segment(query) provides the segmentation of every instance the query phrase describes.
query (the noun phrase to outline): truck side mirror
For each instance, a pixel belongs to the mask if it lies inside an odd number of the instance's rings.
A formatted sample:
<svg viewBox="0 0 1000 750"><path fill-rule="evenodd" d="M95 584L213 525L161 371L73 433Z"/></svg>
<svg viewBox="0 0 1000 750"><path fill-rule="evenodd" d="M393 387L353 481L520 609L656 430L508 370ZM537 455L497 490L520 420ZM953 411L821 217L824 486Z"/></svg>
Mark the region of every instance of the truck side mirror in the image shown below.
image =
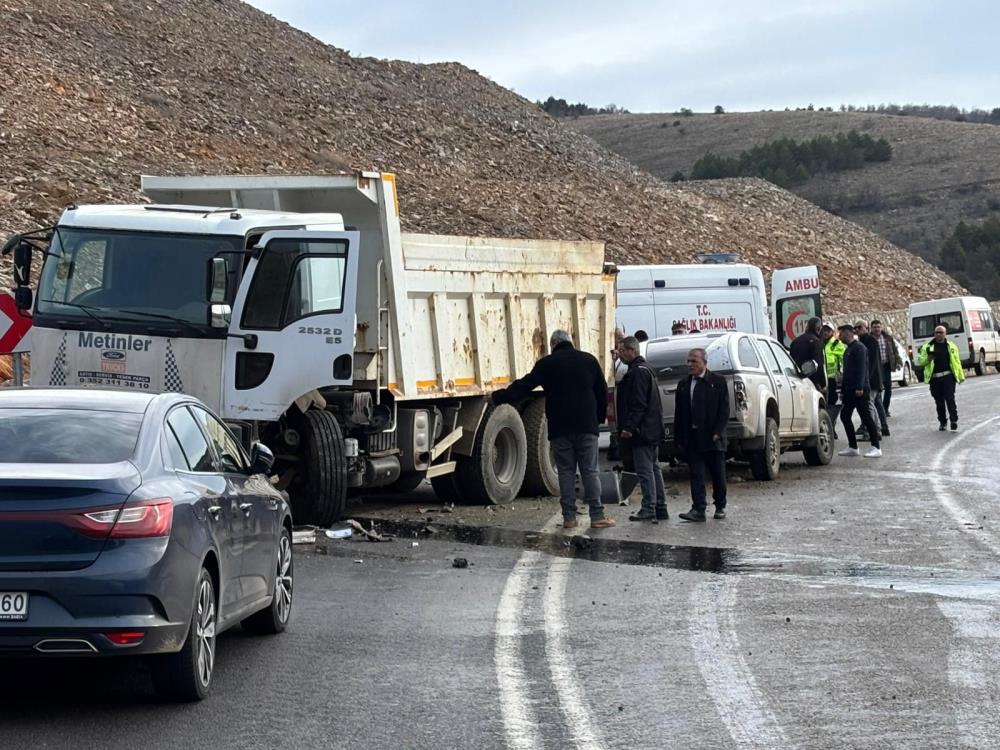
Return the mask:
<svg viewBox="0 0 1000 750"><path fill-rule="evenodd" d="M209 323L210 327L220 329L228 329L230 324L231 316L231 307L227 304L212 304L210 308Z"/></svg>
<svg viewBox="0 0 1000 750"><path fill-rule="evenodd" d="M13 246L13 256L14 262L13 275L16 286L21 287L29 286L33 247L26 241L20 240Z"/></svg>
<svg viewBox="0 0 1000 750"><path fill-rule="evenodd" d="M210 259L208 294L210 304L214 305L225 303L227 299L228 281L228 263L226 257L214 257Z"/></svg>
<svg viewBox="0 0 1000 750"><path fill-rule="evenodd" d="M31 311L33 304L33 292L31 288L27 286L17 286L14 291L15 304L18 310L23 311Z"/></svg>

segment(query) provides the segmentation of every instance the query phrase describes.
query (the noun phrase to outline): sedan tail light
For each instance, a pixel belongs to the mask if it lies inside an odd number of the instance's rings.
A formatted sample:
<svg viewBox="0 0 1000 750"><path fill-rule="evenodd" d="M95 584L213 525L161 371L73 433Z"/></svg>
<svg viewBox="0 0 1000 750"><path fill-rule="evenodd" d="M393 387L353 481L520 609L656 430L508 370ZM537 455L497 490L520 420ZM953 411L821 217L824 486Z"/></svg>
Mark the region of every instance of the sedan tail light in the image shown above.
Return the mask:
<svg viewBox="0 0 1000 750"><path fill-rule="evenodd" d="M160 498L132 503L128 503L120 509L99 510L80 514L82 530L92 536L114 538L136 538L168 536L172 527L173 501L169 498Z"/></svg>

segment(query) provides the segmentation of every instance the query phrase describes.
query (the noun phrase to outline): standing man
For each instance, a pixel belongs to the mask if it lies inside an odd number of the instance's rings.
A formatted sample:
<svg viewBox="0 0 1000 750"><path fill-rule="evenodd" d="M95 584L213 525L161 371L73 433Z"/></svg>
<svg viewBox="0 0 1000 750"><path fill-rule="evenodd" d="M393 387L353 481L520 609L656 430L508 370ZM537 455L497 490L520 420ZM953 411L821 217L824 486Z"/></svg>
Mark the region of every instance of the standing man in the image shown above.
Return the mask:
<svg viewBox="0 0 1000 750"><path fill-rule="evenodd" d="M824 359L827 378L827 408L834 426L834 439L837 439L836 426L840 412L839 393L843 370L843 358L846 347L835 333L834 326L831 322L825 322L821 329L821 336L824 342Z"/></svg>
<svg viewBox="0 0 1000 750"><path fill-rule="evenodd" d="M630 516L629 521L655 522L669 518L662 472L658 460L659 448L664 436L662 406L658 391L656 377L639 352L640 343L637 337L625 337L620 345L619 356L629 367L617 390L616 412L618 421L620 450L626 455L630 454L642 491L642 504L639 512Z"/></svg>
<svg viewBox="0 0 1000 750"><path fill-rule="evenodd" d="M882 437L889 437L890 433L887 421L885 409L881 397L881 393L883 386L878 342L869 331L869 324L865 321L857 321L855 325L855 331L859 341L863 344L867 352L867 361L869 372L869 395L873 420L879 423Z"/></svg>
<svg viewBox="0 0 1000 750"><path fill-rule="evenodd" d="M812 375L808 376L819 391L824 392L827 384L823 345L820 333L822 320L816 316L808 320L806 330L792 341L789 350L790 355L795 363L800 366L811 360L815 363L816 369Z"/></svg>
<svg viewBox="0 0 1000 750"><path fill-rule="evenodd" d="M569 334L563 330L555 330L550 337L551 353L537 361L531 372L508 387L494 392L491 397L494 404L516 404L541 385L545 395L545 410L548 426L548 437L553 450L558 473L564 528L576 528L575 478L578 467L581 476L584 498L590 509L591 528L607 528L615 525L614 520L605 516L598 473L598 440L599 426L606 418L608 384L597 360L593 355L575 349Z"/></svg>
<svg viewBox="0 0 1000 750"><path fill-rule="evenodd" d="M714 518L723 519L726 515L727 492L725 466L727 441L726 428L729 417L729 396L725 378L708 371L706 349L696 348L688 352L687 363L689 375L679 383L676 391L674 433L678 448L687 459L689 465L692 506L690 511L678 515L682 520L703 523L706 519L706 502L705 471L707 467L713 483Z"/></svg>
<svg viewBox="0 0 1000 750"><path fill-rule="evenodd" d="M895 340L883 327L879 320L872 320L871 325L871 333L879 346L879 359L881 371L882 395L882 401L886 419L891 418L889 409L892 395L892 373L899 368L901 364Z"/></svg>
<svg viewBox="0 0 1000 750"><path fill-rule="evenodd" d="M879 432L876 426L870 405L870 373L867 348L856 339L855 329L848 325L842 325L839 329L840 339L846 347L843 362L842 398L843 404L840 416L848 441L849 447L839 452L840 456L860 456L857 443L857 437L853 423L853 411L858 411L862 424L868 431L872 446L864 455L868 457L881 457Z"/></svg>
<svg viewBox="0 0 1000 750"><path fill-rule="evenodd" d="M935 401L940 432L946 430L946 408L952 431L958 430L958 416L955 395L956 386L964 381L965 375L958 348L953 342L947 339L947 329L943 326L937 326L934 331L934 338L923 345L918 352L917 364L924 367L924 380L930 384L930 391Z"/></svg>

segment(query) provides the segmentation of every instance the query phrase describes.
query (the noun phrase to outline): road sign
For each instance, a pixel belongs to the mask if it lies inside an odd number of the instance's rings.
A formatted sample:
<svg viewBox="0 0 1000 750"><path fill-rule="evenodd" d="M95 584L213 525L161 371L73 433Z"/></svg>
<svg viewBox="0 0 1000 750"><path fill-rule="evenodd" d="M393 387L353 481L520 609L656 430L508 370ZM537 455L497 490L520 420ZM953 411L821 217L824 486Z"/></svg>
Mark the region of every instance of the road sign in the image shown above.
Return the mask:
<svg viewBox="0 0 1000 750"><path fill-rule="evenodd" d="M24 314L17 309L13 295L6 293L0 293L0 354L7 354L25 352L30 352L30 331L32 323L31 317Z"/></svg>

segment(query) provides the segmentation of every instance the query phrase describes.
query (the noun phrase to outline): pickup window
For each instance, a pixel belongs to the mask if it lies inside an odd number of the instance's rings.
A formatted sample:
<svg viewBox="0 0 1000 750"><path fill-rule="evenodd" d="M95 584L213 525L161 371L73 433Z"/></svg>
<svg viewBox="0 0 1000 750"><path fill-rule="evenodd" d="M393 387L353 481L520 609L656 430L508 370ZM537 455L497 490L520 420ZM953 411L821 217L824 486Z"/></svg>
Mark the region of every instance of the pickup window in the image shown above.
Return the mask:
<svg viewBox="0 0 1000 750"><path fill-rule="evenodd" d="M741 337L738 344L738 357L741 368L761 369L762 367L760 360L749 337Z"/></svg>

